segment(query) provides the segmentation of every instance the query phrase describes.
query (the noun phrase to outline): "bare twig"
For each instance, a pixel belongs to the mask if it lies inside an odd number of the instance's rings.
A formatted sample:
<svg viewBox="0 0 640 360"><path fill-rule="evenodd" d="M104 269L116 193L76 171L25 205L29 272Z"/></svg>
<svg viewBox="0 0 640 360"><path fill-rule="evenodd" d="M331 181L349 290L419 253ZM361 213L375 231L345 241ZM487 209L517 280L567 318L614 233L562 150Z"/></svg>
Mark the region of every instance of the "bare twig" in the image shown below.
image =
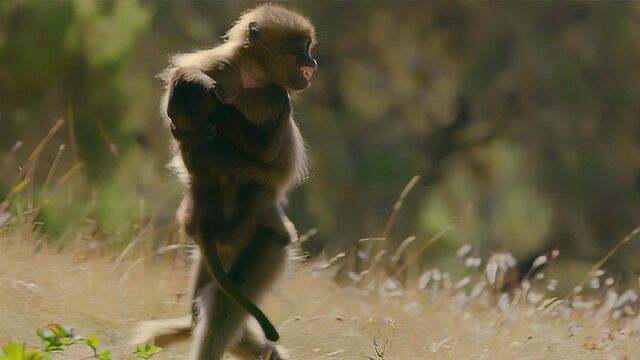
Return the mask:
<svg viewBox="0 0 640 360"><path fill-rule="evenodd" d="M60 118L54 124L50 130L36 147L27 159L27 163L33 162L40 154L46 145L60 128L64 123L64 119Z"/></svg>
<svg viewBox="0 0 640 360"><path fill-rule="evenodd" d="M8 166L11 162L15 154L22 146L23 145L22 141L17 141L14 145L9 153L6 157L4 162L1 168L0 169L0 176L1 178L4 173L4 172Z"/></svg>
<svg viewBox="0 0 640 360"><path fill-rule="evenodd" d="M396 277L410 264L414 261L427 249L432 245L442 238L446 233L453 229L453 227L449 226L438 233L424 243L422 245L417 251L411 254L407 259L407 260L397 267L392 276L392 277Z"/></svg>
<svg viewBox="0 0 640 360"><path fill-rule="evenodd" d="M75 130L75 118L73 108L70 104L67 111L68 127L67 125L68 131L69 141L74 161L74 163L78 163L79 159L77 141Z"/></svg>
<svg viewBox="0 0 640 360"><path fill-rule="evenodd" d="M61 176L56 185L56 186L60 186L62 185L84 165L83 163L75 163L66 173Z"/></svg>
<svg viewBox="0 0 640 360"><path fill-rule="evenodd" d="M104 140L108 146L110 151L115 158L118 158L118 150L117 146L113 143L108 133L100 121L96 120L96 123L99 130Z"/></svg>
<svg viewBox="0 0 640 360"><path fill-rule="evenodd" d="M384 227L380 238L386 240L394 223L398 213L402 207L405 199L408 194L411 190L416 184L421 177L418 175L414 175L405 186L394 205L391 213ZM367 255L369 259L373 258L370 256L377 251L377 245L378 241L372 241L368 248ZM372 264L370 261L367 268L371 268Z"/></svg>
<svg viewBox="0 0 640 360"><path fill-rule="evenodd" d="M636 235L640 234L640 226L638 226L614 246L601 260L592 267L578 287L574 288L574 294L579 294L597 271L620 249L623 245L631 241Z"/></svg>
<svg viewBox="0 0 640 360"><path fill-rule="evenodd" d="M416 240L416 236L410 236L401 242L399 246L397 247L395 252L393 256L392 255L390 259L391 261L393 266L396 266L402 255L410 243L414 242Z"/></svg>
<svg viewBox="0 0 640 360"><path fill-rule="evenodd" d="M48 173L46 178L43 184L41 189L41 193L37 203L37 207L41 205L50 183L59 163L61 155L63 154L65 148L65 144L61 144L58 149Z"/></svg>
<svg viewBox="0 0 640 360"><path fill-rule="evenodd" d="M418 175L414 175L406 185L401 193L399 197L394 205L393 209L384 227L382 233L382 237L387 238L392 227L395 222L395 220L399 211L402 207L405 199L408 194L411 190L416 184L421 177Z"/></svg>
<svg viewBox="0 0 640 360"><path fill-rule="evenodd" d="M14 196L21 191L32 182L33 171L34 165L37 159L46 145L60 128L65 121L61 118L59 118L45 136L34 149L27 159L23 168L23 173L18 179L10 192L0 205L0 213L5 211ZM15 144L14 148L19 145Z"/></svg>

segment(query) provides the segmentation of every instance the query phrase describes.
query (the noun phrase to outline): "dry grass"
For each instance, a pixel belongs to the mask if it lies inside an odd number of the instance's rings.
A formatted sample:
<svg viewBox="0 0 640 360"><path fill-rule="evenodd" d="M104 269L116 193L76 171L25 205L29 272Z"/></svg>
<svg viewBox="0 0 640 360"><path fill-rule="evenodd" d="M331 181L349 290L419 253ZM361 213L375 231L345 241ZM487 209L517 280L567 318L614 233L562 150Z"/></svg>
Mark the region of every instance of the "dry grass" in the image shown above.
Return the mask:
<svg viewBox="0 0 640 360"><path fill-rule="evenodd" d="M293 359L636 359L640 353L640 319L634 313L636 298L623 299L610 289L608 296L600 301L557 301L551 305L543 304L544 295L529 291L518 292L510 296L488 292L494 271L473 274L467 285L449 280L447 276L434 270L421 278L423 290L402 290L389 280L379 286L363 284L339 287L331 279L331 269L320 270L318 264L308 264L295 268L289 276L267 299L265 309L279 327L283 344L290 348ZM55 321L74 327L78 333L96 333L105 347L114 351L114 359L125 359L129 353L128 333L137 320L183 315L188 311L187 300L179 296L186 288L188 265L182 257L170 255L153 256L131 253L116 266L111 255L93 253L87 248L62 252L36 241L30 230L0 226L0 342L15 340L38 345L34 329ZM184 359L188 344L163 350L158 359ZM74 354L74 359L87 354Z"/></svg>

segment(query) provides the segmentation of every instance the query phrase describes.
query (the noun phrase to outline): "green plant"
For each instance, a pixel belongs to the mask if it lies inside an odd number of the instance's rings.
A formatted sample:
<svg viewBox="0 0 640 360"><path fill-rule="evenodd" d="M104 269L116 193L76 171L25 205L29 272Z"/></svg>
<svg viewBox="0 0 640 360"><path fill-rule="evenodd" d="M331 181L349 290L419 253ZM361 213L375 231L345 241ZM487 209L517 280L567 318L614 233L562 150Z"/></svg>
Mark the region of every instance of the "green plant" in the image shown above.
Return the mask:
<svg viewBox="0 0 640 360"><path fill-rule="evenodd" d="M46 360L51 359L51 354L50 354L39 349L27 350L25 348L25 343L10 342L2 346L2 353L0 353L0 360Z"/></svg>
<svg viewBox="0 0 640 360"><path fill-rule="evenodd" d="M162 350L158 347L147 343L148 344L137 345L133 353L137 356L142 359L149 359L156 354Z"/></svg>
<svg viewBox="0 0 640 360"><path fill-rule="evenodd" d="M52 359L54 354L64 354L68 347L75 345L85 345L90 348L93 354L83 359L112 360L111 350L105 350L99 351L100 341L96 335L91 334L86 337L77 336L72 328L67 328L60 324L56 323L49 323L45 329L37 329L36 334L41 339L42 347L34 349L27 350L24 343L14 342L10 342L2 346L2 351L0 354L0 360L48 360ZM143 344L136 346L132 353L139 359L149 359L162 350L162 349L151 344Z"/></svg>

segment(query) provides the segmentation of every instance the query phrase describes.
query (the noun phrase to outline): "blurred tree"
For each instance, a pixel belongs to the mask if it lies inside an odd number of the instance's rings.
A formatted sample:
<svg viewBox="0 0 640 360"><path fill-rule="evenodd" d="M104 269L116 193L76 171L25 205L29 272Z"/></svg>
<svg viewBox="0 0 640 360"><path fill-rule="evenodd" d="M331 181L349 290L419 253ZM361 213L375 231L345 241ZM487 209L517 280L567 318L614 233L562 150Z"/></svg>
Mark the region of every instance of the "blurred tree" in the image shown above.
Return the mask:
<svg viewBox="0 0 640 360"><path fill-rule="evenodd" d="M555 244L575 257L595 258L637 224L640 213L640 76L635 69L640 60L640 6L634 3L468 3L446 2L392 3L337 3L311 2L286 4L307 13L317 26L319 42L316 52L320 66L311 89L295 100L297 115L310 148L312 176L293 196L288 212L301 231L316 226L320 233L310 242L316 251L326 246L350 248L355 238L379 235L400 190L415 173L423 179L408 198L392 233L391 243L414 233L425 238L451 224L456 227L431 255L451 254L451 249L470 241L488 249L509 248L522 257ZM0 3L0 150L6 154L18 138L34 145L57 117L73 114L78 156L84 163L84 200L97 191L95 215L102 227L116 227L139 211L138 199L145 198L147 216L170 221L180 189L162 167L167 158L167 134L156 113L162 84L155 77L167 64L167 55L213 45L248 3L114 1L53 3L17 1ZM619 255L618 264L638 269L631 256ZM49 211L47 221L63 224L69 219ZM7 194L13 178L0 180L0 194ZM105 133L119 151L115 157L105 142ZM54 143L69 142L69 135L60 133ZM158 192L164 185L176 191Z"/></svg>
<svg viewBox="0 0 640 360"><path fill-rule="evenodd" d="M7 120L1 136L3 143L13 139L39 140L56 117L72 115L75 120L74 129L78 154L84 162L88 175L95 179L106 179L114 165L114 155L107 151L110 141L122 152L126 152L128 134L123 133L122 124L129 119L123 117L123 109L127 106L124 87L128 84L124 73L130 61L130 56L141 31L146 28L150 18L150 11L135 1L96 2L75 1L62 3L40 2L3 2L0 8L0 25L3 37L0 54L0 109Z"/></svg>

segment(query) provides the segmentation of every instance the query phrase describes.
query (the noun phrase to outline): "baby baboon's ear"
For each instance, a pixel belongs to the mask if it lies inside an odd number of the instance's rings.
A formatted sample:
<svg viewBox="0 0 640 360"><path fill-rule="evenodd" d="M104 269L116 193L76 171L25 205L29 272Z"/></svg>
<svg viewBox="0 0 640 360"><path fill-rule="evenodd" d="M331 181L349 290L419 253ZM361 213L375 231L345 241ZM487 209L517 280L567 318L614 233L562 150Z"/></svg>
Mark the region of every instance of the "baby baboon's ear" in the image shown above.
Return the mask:
<svg viewBox="0 0 640 360"><path fill-rule="evenodd" d="M252 42L256 40L259 36L258 26L257 22L254 21L249 23L249 41Z"/></svg>

